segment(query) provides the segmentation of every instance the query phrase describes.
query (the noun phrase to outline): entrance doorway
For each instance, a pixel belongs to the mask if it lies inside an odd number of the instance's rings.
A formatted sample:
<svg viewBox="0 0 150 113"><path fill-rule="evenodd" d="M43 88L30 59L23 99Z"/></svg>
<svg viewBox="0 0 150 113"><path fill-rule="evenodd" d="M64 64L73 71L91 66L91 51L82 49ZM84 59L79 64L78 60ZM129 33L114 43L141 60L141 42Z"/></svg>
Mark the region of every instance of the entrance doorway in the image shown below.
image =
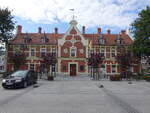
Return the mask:
<svg viewBox="0 0 150 113"><path fill-rule="evenodd" d="M70 76L76 76L76 64L70 64Z"/></svg>

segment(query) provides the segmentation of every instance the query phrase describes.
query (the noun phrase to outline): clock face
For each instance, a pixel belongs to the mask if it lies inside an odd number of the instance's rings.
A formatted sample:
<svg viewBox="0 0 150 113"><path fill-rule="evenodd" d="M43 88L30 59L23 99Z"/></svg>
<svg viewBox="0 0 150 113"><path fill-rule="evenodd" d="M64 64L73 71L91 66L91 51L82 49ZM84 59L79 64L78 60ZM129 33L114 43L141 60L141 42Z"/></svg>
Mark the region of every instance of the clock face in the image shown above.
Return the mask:
<svg viewBox="0 0 150 113"><path fill-rule="evenodd" d="M83 55L84 51L83 49L82 49L80 49L80 53L82 53Z"/></svg>
<svg viewBox="0 0 150 113"><path fill-rule="evenodd" d="M66 49L68 48L64 49L64 53L68 53L68 49Z"/></svg>

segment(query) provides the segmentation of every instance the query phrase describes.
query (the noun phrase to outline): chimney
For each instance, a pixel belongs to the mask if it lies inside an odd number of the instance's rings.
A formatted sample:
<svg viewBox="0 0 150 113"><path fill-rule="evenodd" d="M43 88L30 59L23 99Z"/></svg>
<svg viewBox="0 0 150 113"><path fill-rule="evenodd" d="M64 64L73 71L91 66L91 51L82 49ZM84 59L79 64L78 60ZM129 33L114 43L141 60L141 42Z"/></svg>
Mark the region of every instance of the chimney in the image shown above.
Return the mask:
<svg viewBox="0 0 150 113"><path fill-rule="evenodd" d="M85 26L83 26L82 29L82 34L85 34Z"/></svg>
<svg viewBox="0 0 150 113"><path fill-rule="evenodd" d="M58 34L58 28L53 29L55 30L55 34Z"/></svg>
<svg viewBox="0 0 150 113"><path fill-rule="evenodd" d="M17 30L16 34L21 34L22 32L22 26L20 25L17 26Z"/></svg>
<svg viewBox="0 0 150 113"><path fill-rule="evenodd" d="M126 30L121 30L121 34L126 34Z"/></svg>
<svg viewBox="0 0 150 113"><path fill-rule="evenodd" d="M111 34L111 33L110 29L107 29L107 34Z"/></svg>
<svg viewBox="0 0 150 113"><path fill-rule="evenodd" d="M98 28L97 31L98 34L101 34L101 28Z"/></svg>
<svg viewBox="0 0 150 113"><path fill-rule="evenodd" d="M40 27L38 27L38 33L42 33L42 28Z"/></svg>

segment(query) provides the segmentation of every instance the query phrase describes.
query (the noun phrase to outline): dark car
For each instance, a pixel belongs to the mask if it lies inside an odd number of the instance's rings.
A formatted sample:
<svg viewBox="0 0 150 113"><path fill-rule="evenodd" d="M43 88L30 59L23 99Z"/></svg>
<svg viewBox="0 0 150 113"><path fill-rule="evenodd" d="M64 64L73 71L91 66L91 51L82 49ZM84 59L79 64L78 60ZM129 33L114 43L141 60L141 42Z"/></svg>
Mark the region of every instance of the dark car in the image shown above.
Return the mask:
<svg viewBox="0 0 150 113"><path fill-rule="evenodd" d="M29 85L37 83L37 73L35 71L31 70L19 70L21 71L17 71L13 73L7 77L2 80L2 84L3 88L13 88L24 87L25 88Z"/></svg>

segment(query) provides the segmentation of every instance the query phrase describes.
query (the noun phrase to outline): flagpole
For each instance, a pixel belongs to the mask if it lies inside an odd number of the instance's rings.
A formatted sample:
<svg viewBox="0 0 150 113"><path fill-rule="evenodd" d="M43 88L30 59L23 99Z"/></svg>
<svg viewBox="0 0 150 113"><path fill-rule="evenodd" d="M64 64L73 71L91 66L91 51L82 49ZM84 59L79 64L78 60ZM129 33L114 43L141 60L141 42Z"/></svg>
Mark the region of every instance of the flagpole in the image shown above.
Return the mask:
<svg viewBox="0 0 150 113"><path fill-rule="evenodd" d="M75 19L74 12L74 7L73 9L69 9L71 10L73 14L72 15L73 21Z"/></svg>

